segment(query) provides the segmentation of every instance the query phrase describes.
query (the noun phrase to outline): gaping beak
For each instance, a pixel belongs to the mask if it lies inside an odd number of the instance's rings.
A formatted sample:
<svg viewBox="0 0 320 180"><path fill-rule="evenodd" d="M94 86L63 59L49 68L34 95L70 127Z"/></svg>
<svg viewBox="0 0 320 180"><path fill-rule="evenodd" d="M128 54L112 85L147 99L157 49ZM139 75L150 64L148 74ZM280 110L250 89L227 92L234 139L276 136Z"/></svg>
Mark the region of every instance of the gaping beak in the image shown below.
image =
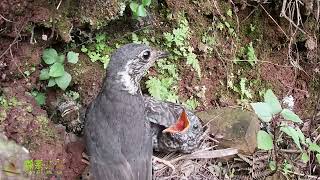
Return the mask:
<svg viewBox="0 0 320 180"><path fill-rule="evenodd" d="M168 57L170 54L169 52L163 51L158 51L157 54L157 59L160 59Z"/></svg>
<svg viewBox="0 0 320 180"><path fill-rule="evenodd" d="M176 123L167 128L162 131L163 133L167 132L172 133L180 133L178 132L182 133L189 129L190 125L190 122L189 121L186 113L184 109L183 111L180 116L180 117Z"/></svg>

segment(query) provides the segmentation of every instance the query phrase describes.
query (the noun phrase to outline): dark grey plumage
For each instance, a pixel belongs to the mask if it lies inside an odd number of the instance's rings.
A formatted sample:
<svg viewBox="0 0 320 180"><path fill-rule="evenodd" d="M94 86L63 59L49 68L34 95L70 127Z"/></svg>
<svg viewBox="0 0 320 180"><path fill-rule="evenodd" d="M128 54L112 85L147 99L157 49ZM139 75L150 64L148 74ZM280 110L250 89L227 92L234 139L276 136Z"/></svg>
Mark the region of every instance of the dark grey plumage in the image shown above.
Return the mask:
<svg viewBox="0 0 320 180"><path fill-rule="evenodd" d="M162 57L163 53L156 51L145 45L129 44L118 49L112 56L107 69L107 74L101 91L87 110L86 116L85 133L87 144L87 149L89 154L92 174L96 180L148 180L152 178L151 164L152 152L152 144L149 124L145 119L145 107L143 98L141 94L139 83L141 79L151 65L153 65L155 60Z"/></svg>
<svg viewBox="0 0 320 180"><path fill-rule="evenodd" d="M199 118L192 112L186 108L179 104L165 101L159 101L149 96L144 95L144 99L146 108L146 115L147 121L151 122L152 139L153 145L154 150L158 151L171 152L177 151L185 153L189 153L195 150L200 145L201 137L203 134L203 127ZM189 127L182 132L171 133L167 132L161 132L165 129L171 126L177 122L180 117L183 110L185 110L189 123Z"/></svg>

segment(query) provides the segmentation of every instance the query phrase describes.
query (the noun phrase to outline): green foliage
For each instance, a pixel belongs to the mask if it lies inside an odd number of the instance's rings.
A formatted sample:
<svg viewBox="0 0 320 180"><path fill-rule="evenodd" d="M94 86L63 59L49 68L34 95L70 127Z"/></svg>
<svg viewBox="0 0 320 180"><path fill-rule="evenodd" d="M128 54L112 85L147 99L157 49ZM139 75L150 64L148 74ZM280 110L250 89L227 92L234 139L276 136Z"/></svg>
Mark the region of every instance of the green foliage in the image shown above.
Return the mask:
<svg viewBox="0 0 320 180"><path fill-rule="evenodd" d="M239 84L240 85L234 85L232 79L228 81L228 87L232 89L233 91L237 92L240 96L240 100L242 101L246 99L252 99L252 96L251 91L247 86L247 79L245 78L241 78Z"/></svg>
<svg viewBox="0 0 320 180"><path fill-rule="evenodd" d="M275 171L276 169L276 162L274 161L270 161L269 163L269 167L271 171Z"/></svg>
<svg viewBox="0 0 320 180"><path fill-rule="evenodd" d="M259 149L265 150L269 150L273 149L273 143L272 136L268 133L262 130L260 130L257 134L257 144Z"/></svg>
<svg viewBox="0 0 320 180"><path fill-rule="evenodd" d="M36 101L39 106L45 105L46 98L45 94L37 91L32 91L31 93L32 97L33 95Z"/></svg>
<svg viewBox="0 0 320 180"><path fill-rule="evenodd" d="M175 60L177 60L182 57L186 59L186 64L191 65L192 68L196 71L199 78L201 78L201 70L198 59L197 60L197 55L193 53L194 49L190 46L189 41L188 41L190 33L188 21L184 18L181 17L178 28L173 29L172 33L168 32L164 33L165 44L170 52L172 52L173 56L171 57Z"/></svg>
<svg viewBox="0 0 320 180"><path fill-rule="evenodd" d="M281 127L280 130L281 131L285 133L292 138L294 142L300 150L302 150L300 142L299 134L298 133L293 127L289 126L283 126L285 127Z"/></svg>
<svg viewBox="0 0 320 180"><path fill-rule="evenodd" d="M285 175L291 172L292 172L292 170L293 166L285 160L283 164L283 169L282 167L283 172Z"/></svg>
<svg viewBox="0 0 320 180"><path fill-rule="evenodd" d="M255 51L253 47L252 43L251 41L247 47L246 56L247 54L247 61L251 64L249 65L254 66L256 64L257 58L255 54Z"/></svg>
<svg viewBox="0 0 320 180"><path fill-rule="evenodd" d="M302 123L302 121L295 113L288 109L283 109L281 112L282 117L287 120L289 120L293 122L300 123Z"/></svg>
<svg viewBox="0 0 320 180"><path fill-rule="evenodd" d="M106 69L108 64L110 60L110 56L113 50L113 48L107 45L106 42L108 39L107 35L102 33L98 34L97 34L95 38L95 42L92 43L86 46L84 45L82 46L81 51L87 54L92 62L100 61L103 65L104 69Z"/></svg>
<svg viewBox="0 0 320 180"><path fill-rule="evenodd" d="M270 122L272 119L272 111L270 107L267 103L263 102L259 102L255 103L251 103L251 105L257 115L262 121L266 122Z"/></svg>
<svg viewBox="0 0 320 180"><path fill-rule="evenodd" d="M320 157L320 146L315 143L311 142L310 138L306 139L303 133L299 127L294 128L294 127L288 125L285 121L292 121L290 122L301 124L302 120L292 111L288 109L282 109L281 105L277 98L272 91L273 90L268 89L264 94L264 102L251 103L251 105L257 115L262 121L267 122L272 121L274 117L282 117L281 122L280 131L282 132L292 139L295 144L302 153L301 158L304 163L309 162L309 156L303 151L302 145L306 146L309 151L313 151L317 154L315 155ZM271 135L263 131L259 131L257 136L258 148L261 149L268 150L272 149L270 142ZM288 163L283 170L287 173L288 167Z"/></svg>
<svg viewBox="0 0 320 180"><path fill-rule="evenodd" d="M79 57L79 53L76 53L72 51L69 51L67 54L67 59L69 63L76 64L78 61Z"/></svg>
<svg viewBox="0 0 320 180"><path fill-rule="evenodd" d="M264 95L264 99L265 103L267 103L271 109L271 113L273 114L277 114L277 113L281 112L282 108L281 109L281 105L278 99L275 95L272 90L268 89L265 93Z"/></svg>
<svg viewBox="0 0 320 180"><path fill-rule="evenodd" d="M257 60L257 59L254 48L252 42L251 42L245 47L240 48L240 49L236 58L234 61L235 63L243 61L240 59L245 59L245 61L249 62L249 63L252 67L256 64Z"/></svg>
<svg viewBox="0 0 320 180"><path fill-rule="evenodd" d="M65 55L61 54L59 55L55 49L51 48L45 50L44 49L42 58L47 65L50 67L46 68L45 68L40 71L40 77L39 75L40 80L48 80L48 87L52 87L56 85L62 89L63 90L65 90L69 85L71 81L71 75L67 72L65 71L64 66ZM68 53L67 58L68 62L72 63L76 63L78 60L78 55L80 54L71 51L69 52Z"/></svg>
<svg viewBox="0 0 320 180"><path fill-rule="evenodd" d="M193 97L189 98L185 103L182 104L185 106L189 109L191 110L195 110L199 105L199 102L195 99Z"/></svg>
<svg viewBox="0 0 320 180"><path fill-rule="evenodd" d="M305 163L306 163L310 160L308 154L304 152L303 154L302 152L301 159L304 164Z"/></svg>
<svg viewBox="0 0 320 180"><path fill-rule="evenodd" d="M148 81L146 81L146 85L151 96L152 96L159 100L166 100L172 102L177 102L178 98L178 97L174 91L169 88L171 87L173 82L173 78L163 78L159 79L155 77L150 77Z"/></svg>
<svg viewBox="0 0 320 180"><path fill-rule="evenodd" d="M151 3L151 0L142 0L142 3L140 4L134 1L131 2L130 5L129 4L131 10L133 14L133 17L137 19L137 18L141 17L145 17L147 16L147 12L146 7L149 7Z"/></svg>
<svg viewBox="0 0 320 180"><path fill-rule="evenodd" d="M28 70L24 71L24 73L27 77L30 76L34 71L35 73L36 68L33 66L29 69L31 70Z"/></svg>
<svg viewBox="0 0 320 180"><path fill-rule="evenodd" d="M66 92L65 91L65 95L74 101L76 101L80 99L80 94L78 92L72 91L71 90Z"/></svg>

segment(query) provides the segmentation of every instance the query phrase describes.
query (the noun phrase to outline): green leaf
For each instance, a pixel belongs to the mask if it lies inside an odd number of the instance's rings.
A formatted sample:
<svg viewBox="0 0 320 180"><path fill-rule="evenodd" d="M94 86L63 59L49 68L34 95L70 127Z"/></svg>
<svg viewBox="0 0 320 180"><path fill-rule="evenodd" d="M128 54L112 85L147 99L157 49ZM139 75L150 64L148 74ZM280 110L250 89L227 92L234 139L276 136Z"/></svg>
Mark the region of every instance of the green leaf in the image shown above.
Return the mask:
<svg viewBox="0 0 320 180"><path fill-rule="evenodd" d="M72 51L69 51L67 55L67 58L68 62L74 64L78 62L79 58L79 53L76 53Z"/></svg>
<svg viewBox="0 0 320 180"><path fill-rule="evenodd" d="M42 69L40 72L40 77L39 75L40 80L48 80L50 77L49 73L49 69L47 67L46 69Z"/></svg>
<svg viewBox="0 0 320 180"><path fill-rule="evenodd" d="M59 55L56 62L63 64L61 63L63 63L65 59L65 55L61 54L62 55Z"/></svg>
<svg viewBox="0 0 320 180"><path fill-rule="evenodd" d="M299 136L297 132L293 127L288 126L284 126L280 128L280 131L282 131L292 138L294 142L301 151L302 149L300 143L300 141Z"/></svg>
<svg viewBox="0 0 320 180"><path fill-rule="evenodd" d="M137 15L141 17L146 17L147 16L146 11L146 10L143 5L139 5L137 11Z"/></svg>
<svg viewBox="0 0 320 180"><path fill-rule="evenodd" d="M63 76L62 76L55 78L55 81L58 86L59 87L63 90L64 90L68 87L70 83L72 78L70 74L68 72L64 72Z"/></svg>
<svg viewBox="0 0 320 180"><path fill-rule="evenodd" d="M46 98L44 93L39 93L39 91L35 97L35 99L38 105L41 106L45 104L45 102Z"/></svg>
<svg viewBox="0 0 320 180"><path fill-rule="evenodd" d="M320 162L320 154L318 154L320 153L316 154L316 157L319 164Z"/></svg>
<svg viewBox="0 0 320 180"><path fill-rule="evenodd" d="M195 98L192 97L190 98L184 103L182 104L185 106L189 109L192 110L194 110L198 107L199 103Z"/></svg>
<svg viewBox="0 0 320 180"><path fill-rule="evenodd" d="M43 52L43 54L42 59L43 59L45 63L49 65L54 63L56 62L58 58L58 54L56 50L52 48L48 48L50 49L45 49Z"/></svg>
<svg viewBox="0 0 320 180"><path fill-rule="evenodd" d="M151 4L151 0L142 0L142 4L145 6L149 6Z"/></svg>
<svg viewBox="0 0 320 180"><path fill-rule="evenodd" d="M283 109L281 112L282 117L287 120L298 123L302 123L302 121L299 117L298 115L297 115L292 111L288 109Z"/></svg>
<svg viewBox="0 0 320 180"><path fill-rule="evenodd" d="M302 144L306 144L306 142L305 137L301 130L297 127L296 130L297 134L299 137L300 141Z"/></svg>
<svg viewBox="0 0 320 180"><path fill-rule="evenodd" d="M258 102L256 103L252 103L250 104L259 118L263 121L266 122L270 122L272 119L272 114L270 106L266 103L262 102Z"/></svg>
<svg viewBox="0 0 320 180"><path fill-rule="evenodd" d="M50 87L54 87L52 86L56 85L55 79L53 78L52 77L49 81L47 86Z"/></svg>
<svg viewBox="0 0 320 180"><path fill-rule="evenodd" d="M276 162L274 161L270 161L269 164L269 168L273 171L277 170L276 169Z"/></svg>
<svg viewBox="0 0 320 180"><path fill-rule="evenodd" d="M232 17L232 10L230 9L228 9L227 14L229 17Z"/></svg>
<svg viewBox="0 0 320 180"><path fill-rule="evenodd" d="M307 163L309 161L309 157L307 153L303 152L305 153L302 153L301 160L304 162L302 163Z"/></svg>
<svg viewBox="0 0 320 180"><path fill-rule="evenodd" d="M319 153L320 153L320 146L315 143L309 143L309 150L312 151Z"/></svg>
<svg viewBox="0 0 320 180"><path fill-rule="evenodd" d="M64 75L64 68L63 64L59 63L54 63L54 64L50 66L50 68L49 73L50 77L59 77L63 75Z"/></svg>
<svg viewBox="0 0 320 180"><path fill-rule="evenodd" d="M268 133L262 130L259 130L258 134L257 135L257 140L258 148L264 150L269 150L273 149L273 143L272 136Z"/></svg>
<svg viewBox="0 0 320 180"><path fill-rule="evenodd" d="M264 101L268 104L269 104L270 107L273 115L274 115L281 112L282 109L280 103L278 99L275 95L271 89L268 89L264 95Z"/></svg>
<svg viewBox="0 0 320 180"><path fill-rule="evenodd" d="M133 11L131 12L135 12L136 13L139 5L135 2L131 2L129 6L131 7L129 8Z"/></svg>

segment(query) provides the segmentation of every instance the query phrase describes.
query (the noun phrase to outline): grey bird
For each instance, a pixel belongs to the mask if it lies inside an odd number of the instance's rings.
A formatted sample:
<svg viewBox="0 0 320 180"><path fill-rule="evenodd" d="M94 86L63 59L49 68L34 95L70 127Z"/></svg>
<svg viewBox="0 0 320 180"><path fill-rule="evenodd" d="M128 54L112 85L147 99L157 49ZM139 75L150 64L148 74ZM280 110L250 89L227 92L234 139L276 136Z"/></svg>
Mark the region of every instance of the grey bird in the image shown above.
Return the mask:
<svg viewBox="0 0 320 180"><path fill-rule="evenodd" d="M144 95L145 104L146 108L146 115L147 121L151 122L151 126L153 146L154 150L158 151L167 152L174 152L176 151L184 153L189 153L195 150L200 144L203 133L203 127L199 118L192 112L185 107L179 104L166 101L159 101L152 97Z"/></svg>
<svg viewBox="0 0 320 180"><path fill-rule="evenodd" d="M120 47L116 52L112 54L111 59L107 68L107 72L102 89L96 98L90 105L86 112L85 135L90 162L91 170L94 179L99 180L107 179L108 180L148 180L152 179L152 166L151 162L152 154L152 141L150 131L150 125L145 119L145 106L139 83L142 78L157 59L167 56L167 53L155 50L145 45L132 43Z"/></svg>

